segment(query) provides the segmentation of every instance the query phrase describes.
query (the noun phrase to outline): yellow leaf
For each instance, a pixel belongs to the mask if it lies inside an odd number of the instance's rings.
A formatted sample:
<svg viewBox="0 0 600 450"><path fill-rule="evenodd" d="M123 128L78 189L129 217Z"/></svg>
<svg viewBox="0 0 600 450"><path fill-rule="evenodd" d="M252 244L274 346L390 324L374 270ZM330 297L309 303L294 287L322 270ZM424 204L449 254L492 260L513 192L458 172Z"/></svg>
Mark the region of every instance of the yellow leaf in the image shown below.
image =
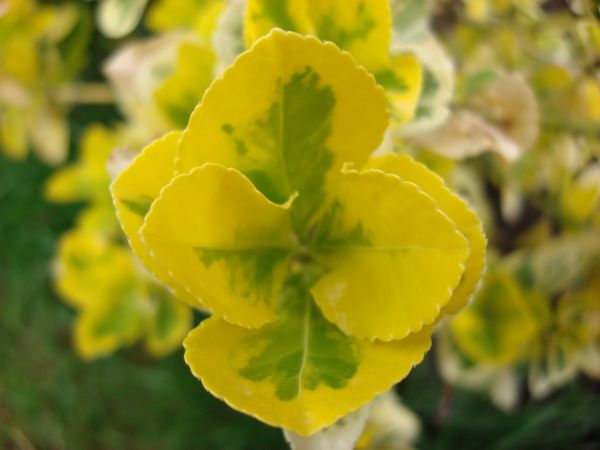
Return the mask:
<svg viewBox="0 0 600 450"><path fill-rule="evenodd" d="M7 106L2 112L0 124L0 142L2 145L2 150L5 155L13 159L22 160L27 156L28 148L28 136L27 117L28 111L13 107Z"/></svg>
<svg viewBox="0 0 600 450"><path fill-rule="evenodd" d="M138 280L134 279L124 280L125 284L113 286L116 288L111 295L89 305L77 317L75 325L75 344L78 352L83 358L88 359L100 357L116 351L119 347L133 344L144 333L147 306L145 297L143 293L143 285L136 283Z"/></svg>
<svg viewBox="0 0 600 450"><path fill-rule="evenodd" d="M387 68L391 33L391 15L388 0L249 0L245 18L245 30L246 44L249 46L260 37L266 35L272 28L279 28L289 31L315 35L320 39L332 42L353 55L359 63L374 72Z"/></svg>
<svg viewBox="0 0 600 450"><path fill-rule="evenodd" d="M225 3L223 0L160 0L153 3L149 9L145 22L148 28L157 33L173 30L192 29L199 32L203 36L209 36L216 23L217 18Z"/></svg>
<svg viewBox="0 0 600 450"><path fill-rule="evenodd" d="M526 357L531 351L531 346L539 330L537 311L547 310L544 299L534 294L525 294L520 288L514 278L502 272L496 271L487 275L481 289L470 307L454 318L450 324L451 335L458 348L470 359L479 363L496 364L512 364Z"/></svg>
<svg viewBox="0 0 600 450"><path fill-rule="evenodd" d="M405 53L389 58L391 34L391 16L390 7L387 0L309 0L295 1L249 0L245 23L246 41L250 44L276 27L305 34L312 34L325 41L330 41L351 54L360 63L376 75L377 79L386 90L392 118L392 127L412 119L415 113L421 89L421 67L414 56Z"/></svg>
<svg viewBox="0 0 600 450"><path fill-rule="evenodd" d="M202 306L201 302L187 291L172 278L165 267L158 261L151 257L148 249L141 239L140 232L145 218L153 202L159 195L161 190L173 177L175 169L175 160L177 144L182 132L171 132L147 146L134 160L115 180L110 187L116 212L124 232L134 252L154 276L163 283L172 287L177 297L191 306L198 308Z"/></svg>
<svg viewBox="0 0 600 450"><path fill-rule="evenodd" d="M422 72L421 67L417 58L410 54L400 54L391 58L387 69L376 73L376 78L386 91L390 112L391 126L395 127L412 119L415 115L421 93L422 77Z"/></svg>
<svg viewBox="0 0 600 450"><path fill-rule="evenodd" d="M246 44L249 48L256 41L267 34L274 28L280 28L287 31L293 31L303 34L314 34L313 26L309 19L308 12L309 4L307 0L248 0L246 6L244 26L244 32Z"/></svg>
<svg viewBox="0 0 600 450"><path fill-rule="evenodd" d="M152 316L148 327L146 339L146 346L150 354L156 357L161 357L180 347L185 337L188 333L192 325L192 310L187 306L183 304L170 294L161 286L150 283L148 287L149 298L152 305Z"/></svg>
<svg viewBox="0 0 600 450"><path fill-rule="evenodd" d="M85 133L82 140L80 154L78 161L53 174L45 184L45 196L52 202L70 202L95 199L105 201L108 197L109 178L106 168L108 157L116 145L116 137L112 132L100 125L92 125Z"/></svg>
<svg viewBox="0 0 600 450"><path fill-rule="evenodd" d="M387 68L389 63L389 52L391 36L391 14L388 0L305 0L308 4L308 13L315 30L315 34L321 39L333 42L341 48L351 53L359 63L363 65L371 72L377 72Z"/></svg>
<svg viewBox="0 0 600 450"><path fill-rule="evenodd" d="M63 298L75 307L82 308L92 304L102 302L105 298L115 295L112 290L119 281L137 277L129 250L112 244L107 238L100 233L86 228L77 228L64 234L59 244L55 266L56 287Z"/></svg>
<svg viewBox="0 0 600 450"><path fill-rule="evenodd" d="M456 313L467 304L479 281L485 266L486 238L484 234L481 221L465 201L449 190L442 179L423 165L417 162L407 155L397 155L393 154L370 160L366 167L376 169L399 176L403 180L414 183L434 200L439 208L455 223L457 228L469 241L470 252L465 262L465 270L462 278L458 286L454 291L450 300L442 309L441 315Z"/></svg>
<svg viewBox="0 0 600 450"><path fill-rule="evenodd" d="M277 297L285 276L293 245L288 205L281 206L268 201L239 171L212 164L207 164L187 174L178 176L163 190L146 217L141 235L153 258L168 268L172 278L214 313L233 323L251 327L257 327L276 318Z"/></svg>
<svg viewBox="0 0 600 450"><path fill-rule="evenodd" d="M160 87L154 93L154 98L160 108L175 126L182 128L187 125L190 115L195 107L200 101L204 92L213 79L215 59L215 55L210 47L206 45L198 45L193 43L183 42L179 48L174 72L164 80Z"/></svg>
<svg viewBox="0 0 600 450"><path fill-rule="evenodd" d="M385 174L380 171L371 170L362 172L348 171L341 177L338 188L315 232L314 243L317 258L327 271L312 288L312 292L325 317L336 324L346 333L360 338L385 340L400 339L434 322L443 306L447 304L464 271L464 263L469 252L468 243L452 221L439 209L434 200L413 183L401 180L398 176Z"/></svg>
<svg viewBox="0 0 600 450"><path fill-rule="evenodd" d="M417 39L408 39L404 37L392 43L392 55L409 53L414 55L421 65L422 75L422 85L419 95L418 105L413 119L399 128L400 136L411 137L436 128L445 122L450 114L449 105L453 97L454 79L454 64L442 46L431 33L426 32ZM422 4L422 0L414 0L412 4Z"/></svg>
<svg viewBox="0 0 600 450"><path fill-rule="evenodd" d="M330 177L347 161L363 164L381 142L387 121L385 96L372 77L355 63L351 56L329 43L324 44L314 38L275 30L245 53L208 89L200 105L194 112L180 143L177 170L183 174L209 161L237 169L247 176L266 197L277 203L285 203L295 191L300 194L295 205L294 224L298 232L306 229L308 223L324 199Z"/></svg>
<svg viewBox="0 0 600 450"><path fill-rule="evenodd" d="M253 330L231 325L217 317L208 319L190 333L184 342L186 362L208 390L234 408L255 416L269 424L282 427L304 436L311 435L365 404L406 376L415 364L419 363L430 346L429 330L413 334L402 340L388 343L363 341L346 335L325 319L314 304L306 287L298 277L289 281L285 294L281 320Z"/></svg>

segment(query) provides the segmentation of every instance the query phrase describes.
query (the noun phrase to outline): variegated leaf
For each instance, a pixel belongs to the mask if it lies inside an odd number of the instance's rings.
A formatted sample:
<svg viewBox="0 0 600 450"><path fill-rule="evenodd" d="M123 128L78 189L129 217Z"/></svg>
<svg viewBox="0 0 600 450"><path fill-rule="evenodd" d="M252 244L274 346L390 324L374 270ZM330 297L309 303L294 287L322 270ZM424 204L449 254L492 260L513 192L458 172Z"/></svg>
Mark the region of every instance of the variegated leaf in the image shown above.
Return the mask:
<svg viewBox="0 0 600 450"><path fill-rule="evenodd" d="M154 93L154 97L159 107L174 125L179 128L185 127L193 110L200 101L204 92L213 80L216 60L215 56L210 46L187 42L183 42L179 48L177 59L173 73L165 79L158 89Z"/></svg>
<svg viewBox="0 0 600 450"><path fill-rule="evenodd" d="M390 58L388 67L376 73L376 77L378 81L386 91L390 113L390 124L393 129L404 123L412 119L416 112L422 87L422 71L421 66L418 60L414 55L408 53L406 54L400 54Z"/></svg>
<svg viewBox="0 0 600 450"><path fill-rule="evenodd" d="M313 242L317 258L327 271L311 289L316 301L327 318L349 334L360 338L385 340L402 339L410 333L419 331L425 325L433 323L440 311L449 301L463 274L464 264L469 252L469 245L452 220L440 210L432 198L412 183L379 171L372 170L363 172L347 171L340 177L338 187L316 229Z"/></svg>
<svg viewBox="0 0 600 450"><path fill-rule="evenodd" d="M152 313L147 327L145 343L149 353L157 357L161 357L166 355L176 349L181 347L182 342L192 327L192 310L186 305L180 302L163 287L149 281L147 285L148 297L151 303Z"/></svg>
<svg viewBox="0 0 600 450"><path fill-rule="evenodd" d="M145 218L153 202L159 195L161 190L174 176L177 145L181 132L171 132L147 146L134 160L115 180L110 187L117 216L134 252L153 275L164 284L171 286L178 298L194 307L202 307L202 303L198 297L192 295L182 286L176 282L162 263L151 257L148 247L141 240L140 232Z"/></svg>
<svg viewBox="0 0 600 450"><path fill-rule="evenodd" d="M247 0L246 7L244 25L244 32L246 44L249 48L256 41L267 34L274 28L280 28L287 31L293 31L302 34L314 34L313 27L308 14L308 4L307 0Z"/></svg>
<svg viewBox="0 0 600 450"><path fill-rule="evenodd" d="M515 280L509 275L497 271L488 274L481 289L470 307L454 318L450 324L451 335L458 348L473 361L491 364L510 364L518 361L531 353L531 346L545 319L549 314L545 300L533 294L527 294L521 290Z"/></svg>
<svg viewBox="0 0 600 450"><path fill-rule="evenodd" d="M385 391L408 374L412 367L420 361L430 345L429 331L413 334L402 340L388 343L359 340L343 333L324 318L314 303L307 286L312 283L305 275L296 275L288 279L283 295L280 320L255 330L238 327L216 317L208 319L192 332L184 342L186 362L208 390L235 408L256 416L267 423L285 428L303 436L311 435L365 404L377 394Z"/></svg>
<svg viewBox="0 0 600 450"><path fill-rule="evenodd" d="M325 198L331 176L346 162L364 163L370 153L376 149L383 136L387 119L384 93L365 70L357 66L351 56L330 43L323 44L315 38L274 30L245 53L207 91L200 106L194 111L180 144L177 171L183 174L209 161L238 169L271 201L284 204L295 191L300 193L295 205L293 223L301 235Z"/></svg>
<svg viewBox="0 0 600 450"><path fill-rule="evenodd" d="M146 217L141 235L153 258L169 270L169 274L176 284L166 282L172 286L181 286L214 313L233 323L254 328L275 319L278 296L294 246L289 216L289 205L280 206L269 201L239 171L214 164L207 164L187 174L178 176L163 190Z"/></svg>
<svg viewBox="0 0 600 450"><path fill-rule="evenodd" d="M313 26L314 33L321 39L334 42L341 48L351 53L359 63L363 65L371 72L376 72L386 69L389 64L389 53L391 34L391 21L388 0L306 0L308 7L308 14Z"/></svg>
<svg viewBox="0 0 600 450"><path fill-rule="evenodd" d="M45 196L52 202L70 202L82 200L104 200L108 199L106 186L110 183L106 167L107 158L116 146L116 135L101 125L95 125L86 130L81 143L82 150L78 161L58 171L50 177L45 186Z"/></svg>
<svg viewBox="0 0 600 450"><path fill-rule="evenodd" d="M407 155L399 155L391 154L383 157L370 160L366 167L381 170L385 172L397 175L402 179L416 184L421 189L434 199L437 205L456 225L458 229L469 241L469 255L465 263L465 271L458 286L454 291L450 300L442 309L441 315L456 313L467 304L481 277L485 264L486 239L483 230L481 221L465 201L449 190L443 179Z"/></svg>

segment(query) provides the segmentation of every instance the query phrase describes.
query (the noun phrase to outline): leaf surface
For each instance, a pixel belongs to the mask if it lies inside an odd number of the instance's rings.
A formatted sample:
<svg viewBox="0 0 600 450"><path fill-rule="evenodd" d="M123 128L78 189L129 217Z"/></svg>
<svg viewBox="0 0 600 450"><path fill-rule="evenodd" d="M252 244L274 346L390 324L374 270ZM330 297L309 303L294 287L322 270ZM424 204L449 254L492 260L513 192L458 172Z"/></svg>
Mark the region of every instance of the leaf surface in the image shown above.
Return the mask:
<svg viewBox="0 0 600 450"><path fill-rule="evenodd" d="M549 314L545 299L523 292L513 278L501 272L493 272L486 277L481 290L470 307L454 318L450 324L452 338L461 351L472 360L490 364L511 364L531 353L531 345L541 323Z"/></svg>
<svg viewBox="0 0 600 450"><path fill-rule="evenodd" d="M267 34L274 28L280 28L287 31L293 31L302 34L313 34L313 27L308 15L308 2L305 0L247 0L244 24L244 33L246 44L249 48L256 41Z"/></svg>
<svg viewBox="0 0 600 450"><path fill-rule="evenodd" d="M463 265L468 253L468 243L452 221L439 209L434 201L414 184L380 171L346 171L340 178L339 186L315 232L314 245L317 257L327 271L311 289L316 301L327 318L336 324L345 332L359 338L388 340L401 339L434 321L440 310L450 299L453 289L458 285L464 269Z"/></svg>
<svg viewBox="0 0 600 450"><path fill-rule="evenodd" d="M420 361L430 345L429 332L414 334L403 340L390 343L362 341L346 335L325 319L313 302L305 282L297 275L287 281L280 320L255 330L250 330L232 325L216 317L208 319L189 334L184 343L186 349L185 358L192 371L214 395L223 399L234 408L251 414L270 424L288 429L303 436L307 436L331 424L341 417L360 407L407 375L411 368Z"/></svg>
<svg viewBox="0 0 600 450"><path fill-rule="evenodd" d="M216 58L210 46L187 42L183 42L179 48L177 59L173 73L163 81L161 85L154 93L155 100L163 112L176 127L183 128L187 125L190 115L201 99L204 92L213 80Z"/></svg>
<svg viewBox="0 0 600 450"><path fill-rule="evenodd" d="M147 283L148 297L152 305L152 315L147 326L146 339L145 343L149 352L156 357L161 357L180 347L185 337L192 327L192 310L168 292L163 286L153 283Z"/></svg>
<svg viewBox="0 0 600 450"><path fill-rule="evenodd" d="M165 266L159 261L151 257L149 249L142 241L140 233L145 218L153 202L159 195L162 188L169 183L174 174L177 143L181 135L181 132L171 132L147 146L134 160L115 180L110 187L117 215L123 230L134 252L154 276L164 284L171 286L178 298L192 306L197 308L202 306L200 299L192 295L182 286L173 279Z"/></svg>
<svg viewBox="0 0 600 450"><path fill-rule="evenodd" d="M390 112L390 118L391 126L395 127L413 118L416 112L421 92L422 78L422 71L420 63L416 57L408 53L406 54L400 54L390 58L388 67L376 73L376 78L385 90L387 95Z"/></svg>
<svg viewBox="0 0 600 450"><path fill-rule="evenodd" d="M389 52L391 36L391 15L388 0L332 0L328 1L316 0L307 0L309 15L314 27L315 34L321 39L333 42L341 48L351 53L359 63L365 66L370 71L375 72L387 68L389 61Z"/></svg>
<svg viewBox="0 0 600 450"><path fill-rule="evenodd" d="M110 153L114 150L117 141L115 135L103 126L95 125L88 128L83 136L81 144L82 150L78 161L54 173L49 179L45 186L45 196L52 202L71 202L85 200L99 200L103 201L107 199L107 192L106 187L109 183L109 178L106 168L106 162Z"/></svg>
<svg viewBox="0 0 600 450"><path fill-rule="evenodd" d="M195 110L180 144L177 172L186 173L208 161L239 169L270 201L283 204L297 191L299 196L295 203L293 222L300 235L325 199L330 177L347 161L363 164L379 144L386 126L387 118L384 93L365 70L357 66L351 56L329 43L324 44L314 38L275 30L245 53L207 91L200 106Z"/></svg>
<svg viewBox="0 0 600 450"><path fill-rule="evenodd" d="M164 189L146 217L141 235L153 258L168 267L171 278L214 313L233 323L251 327L257 327L276 318L275 310L278 294L287 270L288 261L294 246L289 217L288 205L281 206L268 201L239 171L208 163L188 174L178 176Z"/></svg>
<svg viewBox="0 0 600 450"><path fill-rule="evenodd" d="M449 314L456 313L467 304L481 277L485 264L486 239L483 230L481 221L465 201L449 190L441 178L425 166L417 162L408 155L398 155L394 154L370 160L366 167L381 170L385 172L397 175L404 180L415 183L421 189L434 199L439 208L456 224L458 230L468 239L470 252L465 263L465 271L458 286L454 291L450 300L442 309L442 314Z"/></svg>

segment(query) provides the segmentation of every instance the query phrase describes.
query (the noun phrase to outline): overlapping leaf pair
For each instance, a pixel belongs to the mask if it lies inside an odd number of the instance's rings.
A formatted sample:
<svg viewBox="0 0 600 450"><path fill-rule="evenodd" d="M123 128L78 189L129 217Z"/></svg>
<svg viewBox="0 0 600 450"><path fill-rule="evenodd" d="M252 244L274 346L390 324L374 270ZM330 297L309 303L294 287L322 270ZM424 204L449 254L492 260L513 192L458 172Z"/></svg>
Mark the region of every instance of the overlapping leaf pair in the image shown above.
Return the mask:
<svg viewBox="0 0 600 450"><path fill-rule="evenodd" d="M162 286L156 282L138 262L129 248L125 247L113 210L107 188L110 182L105 163L118 142L118 134L97 124L87 129L82 139L82 150L79 160L56 172L48 179L45 189L45 197L52 202L62 203L85 201L90 203L79 216L75 227L63 235L59 241L54 266L55 286L62 299L77 310L74 333L74 344L80 356L89 359L105 356L124 346L128 346L142 340L150 355L161 357L177 349L190 329L192 320L192 310L180 302Z"/></svg>
<svg viewBox="0 0 600 450"><path fill-rule="evenodd" d="M419 362L430 345L430 326L444 314L454 312L466 304L482 272L485 243L479 220L461 199L450 192L436 175L406 156L390 155L376 159L368 159L379 144L387 126L386 97L372 76L332 44L276 29L241 56L208 90L183 133L172 133L148 146L114 182L111 188L118 215L133 248L157 278L174 289L182 300L214 313L185 339L186 361L208 390L238 409L303 435L310 435L390 388Z"/></svg>
<svg viewBox="0 0 600 450"><path fill-rule="evenodd" d="M417 108L422 85L422 71L419 62L412 51L391 52L392 20L390 5L388 0L334 0L330 1L312 0L286 0L282 1L260 0L248 0L245 13L244 30L246 45L250 45L275 27L290 31L313 35L336 44L353 55L356 60L374 74L378 82L385 88L390 110L390 125L395 126L413 118Z"/></svg>

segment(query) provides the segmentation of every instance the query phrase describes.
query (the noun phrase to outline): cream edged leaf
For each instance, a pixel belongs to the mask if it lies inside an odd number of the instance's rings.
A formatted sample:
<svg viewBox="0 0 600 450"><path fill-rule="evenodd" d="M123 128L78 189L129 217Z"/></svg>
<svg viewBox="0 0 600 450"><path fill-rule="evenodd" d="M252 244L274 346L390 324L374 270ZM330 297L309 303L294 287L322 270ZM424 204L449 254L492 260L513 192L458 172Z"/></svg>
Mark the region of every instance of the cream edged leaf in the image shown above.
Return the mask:
<svg viewBox="0 0 600 450"><path fill-rule="evenodd" d="M175 177L152 205L141 231L141 236L152 257L168 268L170 277L214 313L233 323L249 327L256 327L275 319L278 294L288 267L288 262L294 247L289 216L289 205L277 205L265 198L240 171L213 164L207 164L186 174Z"/></svg>
<svg viewBox="0 0 600 450"><path fill-rule="evenodd" d="M177 171L184 174L208 161L238 169L271 201L284 204L294 192L300 193L295 203L293 220L296 231L301 235L326 196L329 179L347 161L363 164L380 143L387 124L386 99L383 91L363 68L359 67L348 53L341 52L335 45L293 33L274 30L245 53L208 89L201 103L194 112L180 143Z"/></svg>
<svg viewBox="0 0 600 450"><path fill-rule="evenodd" d="M404 123L410 120L415 116L422 88L422 71L421 66L417 58L411 54L408 53L396 55L389 60L389 66L385 69L375 74L378 81L386 91L390 113L391 128L395 128Z"/></svg>
<svg viewBox="0 0 600 450"><path fill-rule="evenodd" d="M266 35L274 28L279 28L304 34L313 34L313 28L308 15L308 2L305 0L247 0L244 18L244 35L246 44L249 48L256 40Z"/></svg>
<svg viewBox="0 0 600 450"><path fill-rule="evenodd" d="M387 343L358 340L343 333L323 317L299 277L288 278L280 320L255 330L250 330L232 325L216 317L208 319L190 333L184 342L186 362L208 390L234 408L253 415L272 425L279 426L303 436L309 436L362 406L406 376L413 366L420 362L430 345L429 331L411 335L404 340Z"/></svg>
<svg viewBox="0 0 600 450"><path fill-rule="evenodd" d="M376 72L388 66L390 42L391 38L391 14L388 0L332 0L328 1L316 0L307 0L308 6L308 13L315 33L320 39L333 42L341 48L351 53L358 62L363 65L371 72Z"/></svg>
<svg viewBox="0 0 600 450"><path fill-rule="evenodd" d="M514 278L497 270L487 275L481 288L471 306L450 321L450 333L457 347L471 360L486 364L512 364L527 356L543 317L548 315L545 299L523 292Z"/></svg>
<svg viewBox="0 0 600 450"><path fill-rule="evenodd" d="M434 200L439 208L455 223L457 228L468 239L470 251L465 264L465 271L459 284L454 291L450 300L442 309L442 314L452 314L457 312L467 304L481 278L485 265L485 255L487 243L483 230L481 221L467 203L451 191L445 184L443 179L430 170L407 155L390 154L379 158L371 159L364 168L377 169L399 176L403 180L414 183Z"/></svg>
<svg viewBox="0 0 600 450"><path fill-rule="evenodd" d="M183 42L179 48L174 70L154 92L154 99L161 110L176 127L181 128L185 127L193 110L200 101L203 94L213 80L216 61L216 57L210 45L202 45L190 42Z"/></svg>
<svg viewBox="0 0 600 450"><path fill-rule="evenodd" d="M192 311L188 306L182 303L167 291L164 287L154 283L149 283L147 288L148 290L148 296L152 305L152 314L147 327L145 344L150 354L156 357L161 357L180 347L185 337L191 329L193 316Z"/></svg>
<svg viewBox="0 0 600 450"><path fill-rule="evenodd" d="M169 183L174 174L177 144L182 132L172 132L148 145L114 181L110 187L117 216L124 232L134 252L147 268L158 280L172 288L179 299L194 307L202 307L201 300L188 292L171 277L163 264L150 256L148 249L141 239L140 233L145 217L154 201L159 195L163 187Z"/></svg>
<svg viewBox="0 0 600 450"><path fill-rule="evenodd" d="M433 323L442 308L450 299L464 272L464 264L469 252L468 243L451 219L442 212L432 198L412 183L376 170L359 172L351 170L342 173L335 194L316 228L313 243L317 259L327 271L311 289L315 299L325 316L348 334L361 338L387 341L406 337L409 333L419 331L424 325Z"/></svg>

